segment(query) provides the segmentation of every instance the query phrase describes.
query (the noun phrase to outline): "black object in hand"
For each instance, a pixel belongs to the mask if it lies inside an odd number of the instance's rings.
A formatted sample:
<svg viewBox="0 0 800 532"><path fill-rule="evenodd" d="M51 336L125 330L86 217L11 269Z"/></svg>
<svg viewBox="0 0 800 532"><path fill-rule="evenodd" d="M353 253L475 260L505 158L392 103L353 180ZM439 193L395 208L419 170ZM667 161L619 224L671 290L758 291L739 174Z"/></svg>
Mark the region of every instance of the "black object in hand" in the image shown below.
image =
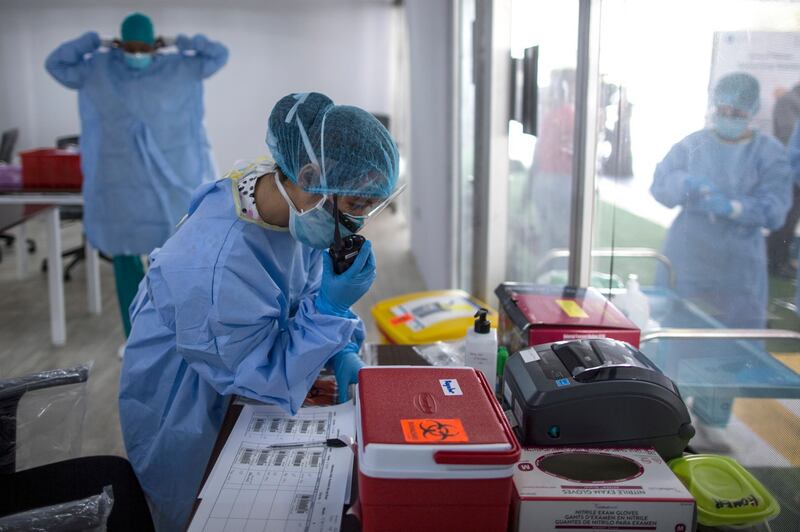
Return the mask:
<svg viewBox="0 0 800 532"><path fill-rule="evenodd" d="M347 270L352 264L359 253L361 248L366 241L364 237L357 234L345 236L338 243L334 243L329 250L333 263L333 269L336 274L340 274Z"/></svg>
<svg viewBox="0 0 800 532"><path fill-rule="evenodd" d="M344 272L352 265L360 250L366 240L363 236L356 234L347 235L342 239L339 227L339 219L338 200L337 195L333 194L333 216L335 221L334 240L328 251L332 260L334 273L338 275Z"/></svg>

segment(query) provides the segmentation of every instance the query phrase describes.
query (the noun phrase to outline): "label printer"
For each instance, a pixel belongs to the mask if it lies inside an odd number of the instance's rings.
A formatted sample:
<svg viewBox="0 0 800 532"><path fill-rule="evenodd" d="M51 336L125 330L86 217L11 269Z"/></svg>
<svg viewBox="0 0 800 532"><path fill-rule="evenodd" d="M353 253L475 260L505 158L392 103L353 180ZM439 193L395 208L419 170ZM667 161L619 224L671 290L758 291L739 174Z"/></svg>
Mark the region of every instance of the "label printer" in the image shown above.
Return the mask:
<svg viewBox="0 0 800 532"><path fill-rule="evenodd" d="M663 458L667 460L681 455L694 433L689 414L676 385L640 352L626 343L609 339L565 341L538 345L513 354L506 363L503 379L503 398L516 417L520 439L524 446L592 446L615 447L654 447Z"/></svg>

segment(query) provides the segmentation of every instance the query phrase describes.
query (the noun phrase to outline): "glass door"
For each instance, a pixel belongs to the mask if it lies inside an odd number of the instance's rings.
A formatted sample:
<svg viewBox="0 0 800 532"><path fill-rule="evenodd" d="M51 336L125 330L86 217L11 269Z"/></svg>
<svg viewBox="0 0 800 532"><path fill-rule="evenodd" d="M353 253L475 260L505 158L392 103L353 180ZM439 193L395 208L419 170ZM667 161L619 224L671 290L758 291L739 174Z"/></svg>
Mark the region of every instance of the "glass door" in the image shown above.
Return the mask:
<svg viewBox="0 0 800 532"><path fill-rule="evenodd" d="M593 244L594 281L643 329L642 351L676 382L689 407L697 434L690 444L695 450L732 455L767 486L782 504L781 514L772 524L772 530L794 530L800 518L797 490L800 476L800 342L774 340L800 331L800 319L796 313L797 217L792 210L795 169L791 169L784 146L800 116L800 54L800 7L796 3L731 0L649 2L602 0L601 18L596 193Z"/></svg>
<svg viewBox="0 0 800 532"><path fill-rule="evenodd" d="M575 79L577 55L579 4L577 0L513 0L511 4L511 36L512 56L521 60L526 50L535 47L536 67L536 83L529 84L536 93L534 99L525 94L518 95L536 102L535 123L524 132L522 122L515 120L509 122L508 141L509 174L508 178L507 243L506 276L508 280L565 284L567 280L567 260L570 232L575 111ZM519 82L516 93L524 88Z"/></svg>
<svg viewBox="0 0 800 532"><path fill-rule="evenodd" d="M475 123L474 40L473 31L476 13L476 0L461 0L458 4L458 41L457 94L458 102L456 114L456 131L457 146L455 160L457 171L456 199L459 233L457 241L457 264L456 281L458 286L467 289L472 286L473 226L475 138Z"/></svg>

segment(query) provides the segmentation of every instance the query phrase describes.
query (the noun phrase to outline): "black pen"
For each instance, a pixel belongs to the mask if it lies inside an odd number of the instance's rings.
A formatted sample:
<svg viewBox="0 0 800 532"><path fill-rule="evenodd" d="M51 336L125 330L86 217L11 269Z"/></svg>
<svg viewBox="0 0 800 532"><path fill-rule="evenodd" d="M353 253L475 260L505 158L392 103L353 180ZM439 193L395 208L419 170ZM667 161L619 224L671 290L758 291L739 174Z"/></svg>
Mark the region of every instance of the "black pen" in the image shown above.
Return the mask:
<svg viewBox="0 0 800 532"><path fill-rule="evenodd" d="M304 442L282 443L268 445L268 448L274 449L297 448L312 447L325 446L335 448L350 447L353 443L353 439L348 436L341 436L336 438L331 438L324 440L309 442Z"/></svg>

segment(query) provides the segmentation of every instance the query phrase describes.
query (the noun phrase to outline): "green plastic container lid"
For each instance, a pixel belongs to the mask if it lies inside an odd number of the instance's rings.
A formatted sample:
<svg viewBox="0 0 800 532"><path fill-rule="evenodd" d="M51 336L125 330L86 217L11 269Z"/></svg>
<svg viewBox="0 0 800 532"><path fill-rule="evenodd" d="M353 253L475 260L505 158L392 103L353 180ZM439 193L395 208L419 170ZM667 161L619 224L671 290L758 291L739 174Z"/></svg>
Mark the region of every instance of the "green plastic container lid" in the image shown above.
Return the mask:
<svg viewBox="0 0 800 532"><path fill-rule="evenodd" d="M699 524L714 527L728 526L752 526L768 520L778 515L780 508L779 504L760 482L734 460L723 456L707 454L696 454L674 459L668 462L671 469L687 488L696 500Z"/></svg>

